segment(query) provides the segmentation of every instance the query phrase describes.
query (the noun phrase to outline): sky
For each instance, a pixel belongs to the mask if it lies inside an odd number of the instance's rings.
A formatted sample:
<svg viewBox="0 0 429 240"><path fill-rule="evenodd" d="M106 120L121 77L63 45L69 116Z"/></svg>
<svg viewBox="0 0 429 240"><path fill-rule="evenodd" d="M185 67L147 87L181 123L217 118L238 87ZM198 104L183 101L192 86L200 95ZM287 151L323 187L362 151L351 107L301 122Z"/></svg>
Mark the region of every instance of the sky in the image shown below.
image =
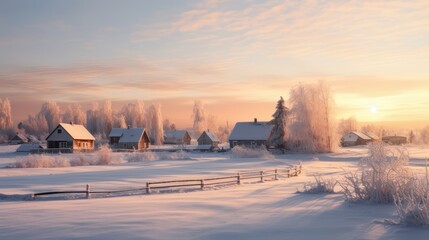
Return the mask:
<svg viewBox="0 0 429 240"><path fill-rule="evenodd" d="M323 80L330 85L335 97L337 119L353 117L362 122L394 122L411 125L422 124L428 119L429 93L429 1L339 1L215 0L134 0L70 1L62 0L48 1L0 0L0 98L7 98L11 101L15 122L37 112L44 101L56 101L62 104L77 103L88 106L90 102L111 99L118 107L121 103L138 99L148 102L161 103L164 117L182 127L191 127L192 104L196 98L206 105L206 111L221 122L250 121L255 117L267 120L271 118L277 100L282 96L287 99L290 89L298 84Z"/></svg>

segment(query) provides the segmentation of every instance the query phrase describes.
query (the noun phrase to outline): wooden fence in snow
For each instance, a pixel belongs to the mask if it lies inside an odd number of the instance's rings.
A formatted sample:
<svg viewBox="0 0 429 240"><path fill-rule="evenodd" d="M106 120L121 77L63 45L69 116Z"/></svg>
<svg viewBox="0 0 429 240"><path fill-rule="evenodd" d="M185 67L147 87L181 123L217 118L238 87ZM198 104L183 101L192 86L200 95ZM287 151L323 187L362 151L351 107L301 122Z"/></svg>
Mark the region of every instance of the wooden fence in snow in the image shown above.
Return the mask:
<svg viewBox="0 0 429 240"><path fill-rule="evenodd" d="M105 191L92 191L89 184L86 185L86 189L79 191L56 191L36 193L32 194L34 200L38 196L73 194L84 194L86 198L90 198L92 194L116 194L130 192L140 192L150 194L153 190L162 189L172 189L170 190L180 189L197 188L202 190L207 187L213 187L234 184L238 185L244 182L249 182L249 180L255 180L258 182L263 182L269 180L278 180L281 178L288 178L298 176L302 171L302 164L287 168L279 168L267 170L255 171L242 171L234 175L210 178L193 179L162 181L153 181L147 182L145 187L139 188L121 190Z"/></svg>

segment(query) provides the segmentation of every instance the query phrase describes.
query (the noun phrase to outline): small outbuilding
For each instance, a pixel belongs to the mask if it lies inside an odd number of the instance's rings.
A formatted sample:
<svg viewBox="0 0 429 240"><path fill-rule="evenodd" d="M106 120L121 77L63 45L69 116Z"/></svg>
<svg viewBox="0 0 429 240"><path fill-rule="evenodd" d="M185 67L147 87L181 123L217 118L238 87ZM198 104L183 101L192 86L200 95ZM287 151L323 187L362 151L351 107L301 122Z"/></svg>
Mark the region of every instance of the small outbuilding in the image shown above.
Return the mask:
<svg viewBox="0 0 429 240"><path fill-rule="evenodd" d="M50 152L74 152L76 151L81 152L94 151L94 143L95 139L93 135L82 125L70 123L71 124L64 123L60 123L48 136L46 139L47 143L47 147Z"/></svg>
<svg viewBox="0 0 429 240"><path fill-rule="evenodd" d="M21 144L28 143L29 141L29 139L24 134L18 133L10 140L9 139L9 144Z"/></svg>
<svg viewBox="0 0 429 240"><path fill-rule="evenodd" d="M268 122L258 122L256 117L253 122L237 122L233 129L229 138L229 143L231 149L237 145L249 147L255 147L264 146L269 149L270 145L270 141L274 125Z"/></svg>
<svg viewBox="0 0 429 240"><path fill-rule="evenodd" d="M170 130L164 132L164 144L186 145L190 145L191 143L191 137L188 131L184 130Z"/></svg>
<svg viewBox="0 0 429 240"><path fill-rule="evenodd" d="M212 132L208 130L206 131L204 131L197 140L198 144L198 145L197 149L204 150L213 150L218 148L220 143L220 141L216 135Z"/></svg>
<svg viewBox="0 0 429 240"><path fill-rule="evenodd" d="M109 144L112 149L121 149L138 150L147 149L150 145L150 141L147 133L144 128L133 128L127 127L129 128L113 128L109 135Z"/></svg>
<svg viewBox="0 0 429 240"><path fill-rule="evenodd" d="M375 141L375 139L369 136L364 133L356 131L353 131L343 136L341 140L341 145L345 147L350 146L366 145L367 144L371 142Z"/></svg>
<svg viewBox="0 0 429 240"><path fill-rule="evenodd" d="M386 137L382 137L382 141L388 144L395 145L399 145L408 143L407 142L407 137L403 136L384 136Z"/></svg>

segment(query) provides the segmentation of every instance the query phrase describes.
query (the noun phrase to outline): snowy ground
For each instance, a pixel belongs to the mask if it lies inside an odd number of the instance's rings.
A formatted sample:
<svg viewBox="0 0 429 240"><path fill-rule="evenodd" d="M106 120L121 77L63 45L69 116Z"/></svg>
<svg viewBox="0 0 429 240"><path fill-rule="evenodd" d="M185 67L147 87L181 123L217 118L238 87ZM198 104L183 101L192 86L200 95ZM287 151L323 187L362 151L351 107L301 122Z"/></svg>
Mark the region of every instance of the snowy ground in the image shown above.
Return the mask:
<svg viewBox="0 0 429 240"><path fill-rule="evenodd" d="M277 156L275 160L257 159L236 159L229 153L207 153L191 154L192 160L163 160L105 166L94 166L42 169L22 169L0 168L0 194L22 194L51 190L82 189L89 182L94 189L117 189L142 186L148 180L182 179L226 175L242 170L263 169L289 166L303 161L304 173L299 177L255 184L245 184L215 190L91 199L38 201L0 201L0 239L186 239L428 239L429 229L384 224L384 219L395 219L395 208L391 205L358 205L345 203L341 194L327 195L296 194L297 189L301 189L304 183L313 180L313 175L318 174L325 177L340 178L345 170L355 168L357 161L365 155L366 148L347 148L332 154L289 154ZM409 149L411 157L410 167L417 171L423 172L425 159L429 154L429 147L411 146ZM15 146L0 146L0 166L5 166L13 162L18 155L14 152Z"/></svg>

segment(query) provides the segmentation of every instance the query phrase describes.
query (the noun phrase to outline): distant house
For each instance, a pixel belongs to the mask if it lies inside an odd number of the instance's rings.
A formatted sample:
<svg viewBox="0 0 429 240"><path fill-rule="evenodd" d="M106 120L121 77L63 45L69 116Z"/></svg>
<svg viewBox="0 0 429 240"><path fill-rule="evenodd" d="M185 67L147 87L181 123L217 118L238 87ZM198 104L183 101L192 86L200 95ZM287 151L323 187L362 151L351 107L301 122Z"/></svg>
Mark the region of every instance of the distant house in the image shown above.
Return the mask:
<svg viewBox="0 0 429 240"><path fill-rule="evenodd" d="M256 117L253 122L237 122L231 133L229 139L230 147L232 148L238 145L246 146L247 147L251 147L264 146L268 148L270 147L270 141L274 125L267 122L258 122Z"/></svg>
<svg viewBox="0 0 429 240"><path fill-rule="evenodd" d="M393 145L397 145L406 144L407 142L407 137L403 136L384 136L386 137L382 137L382 141L389 144Z"/></svg>
<svg viewBox="0 0 429 240"><path fill-rule="evenodd" d="M113 128L109 135L109 144L112 149L125 149L140 150L149 148L150 142L147 132L144 128L133 128L127 127L129 128Z"/></svg>
<svg viewBox="0 0 429 240"><path fill-rule="evenodd" d="M364 134L371 138L373 141L379 141L380 140L379 136L376 135L370 132L364 132Z"/></svg>
<svg viewBox="0 0 429 240"><path fill-rule="evenodd" d="M219 146L220 141L214 133L208 130L206 131L204 131L197 140L198 144L198 145L197 149L202 150L213 150L218 148Z"/></svg>
<svg viewBox="0 0 429 240"><path fill-rule="evenodd" d="M17 148L16 152L32 152L36 153L44 149L43 145L39 143L25 143L27 144L22 144Z"/></svg>
<svg viewBox="0 0 429 240"><path fill-rule="evenodd" d="M171 130L169 131L165 131L164 134L164 144L169 144L186 145L190 145L191 143L191 137L188 131L184 130Z"/></svg>
<svg viewBox="0 0 429 240"><path fill-rule="evenodd" d="M82 125L70 123L71 124L60 123L49 135L46 139L47 143L47 148L52 150L57 148L59 152L66 152L62 150L67 150L71 152L77 151L81 152L90 151L94 151L94 143L95 139L93 135Z"/></svg>
<svg viewBox="0 0 429 240"><path fill-rule="evenodd" d="M10 140L9 141L10 144L21 144L28 143L29 141L29 139L23 134L18 133Z"/></svg>
<svg viewBox="0 0 429 240"><path fill-rule="evenodd" d="M373 138L369 136L364 133L356 131L353 131L343 136L341 140L341 145L345 147L348 146L352 146L365 145L376 140L376 139Z"/></svg>

